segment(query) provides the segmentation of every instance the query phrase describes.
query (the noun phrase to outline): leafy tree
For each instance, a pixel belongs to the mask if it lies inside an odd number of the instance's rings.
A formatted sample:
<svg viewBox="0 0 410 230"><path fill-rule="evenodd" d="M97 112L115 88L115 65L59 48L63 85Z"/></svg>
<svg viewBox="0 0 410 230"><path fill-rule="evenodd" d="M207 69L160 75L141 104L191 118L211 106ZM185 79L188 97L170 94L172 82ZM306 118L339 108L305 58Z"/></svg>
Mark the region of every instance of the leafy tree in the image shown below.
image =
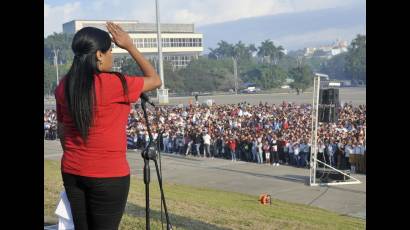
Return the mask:
<svg viewBox="0 0 410 230"><path fill-rule="evenodd" d="M319 73L320 72L324 73L328 75L329 75L330 78L335 79L349 79L348 73L347 72L346 59L347 53L342 53L333 57L329 60L322 63L321 64Z"/></svg>
<svg viewBox="0 0 410 230"><path fill-rule="evenodd" d="M228 58L234 56L234 46L231 44L225 41L222 40L216 44L219 46L215 49L210 49L211 51L209 55L210 58L219 59Z"/></svg>
<svg viewBox="0 0 410 230"><path fill-rule="evenodd" d="M302 66L301 66L293 68L289 71L289 75L294 81L291 85L292 88L298 89L302 89L302 91L306 89L312 85L313 81L313 77L314 77L313 73L311 69L308 65L304 65Z"/></svg>
<svg viewBox="0 0 410 230"><path fill-rule="evenodd" d="M56 70L55 66L51 64L46 60L44 58L44 94L53 95L57 84L56 83L57 81ZM71 63L65 63L67 64L59 65L59 81L65 76L69 69L71 65Z"/></svg>
<svg viewBox="0 0 410 230"><path fill-rule="evenodd" d="M204 57L201 57L196 60L192 60L187 67L178 71L184 81L184 87L186 92L201 91L227 90L233 88L234 82L233 76L232 61L231 59L216 60L214 59L208 59Z"/></svg>
<svg viewBox="0 0 410 230"><path fill-rule="evenodd" d="M71 45L73 37L72 34L59 33L55 33L44 38L44 94L53 94L56 87L56 83L57 79L56 74L56 70L54 60L54 50L58 50L58 58L59 80L67 73L71 65L73 58L73 53L71 49Z"/></svg>
<svg viewBox="0 0 410 230"><path fill-rule="evenodd" d="M274 53L273 56L274 64L277 65L280 59L282 59L285 54L284 53L284 48L281 46L277 46L279 47L275 47Z"/></svg>
<svg viewBox="0 0 410 230"><path fill-rule="evenodd" d="M60 33L53 33L53 34L44 39L44 57L52 63L53 63L54 53L53 49L54 50L59 50L58 53L58 60L59 64L63 64L70 63L73 59L74 54L73 53L71 48L72 40L74 35L72 34Z"/></svg>
<svg viewBox="0 0 410 230"><path fill-rule="evenodd" d="M285 81L287 77L287 74L285 70L278 66L273 66L264 64L260 64L260 65L255 66L247 71L246 71L242 77L244 82L254 83L259 87L266 89L275 88L281 86Z"/></svg>
<svg viewBox="0 0 410 230"><path fill-rule="evenodd" d="M266 40L261 43L262 44L258 47L258 51L257 55L263 59L261 60L267 60L267 63L271 63L272 57L273 56L275 51L275 47L272 41L268 40Z"/></svg>
<svg viewBox="0 0 410 230"><path fill-rule="evenodd" d="M263 62L266 62L263 60L267 60L267 63L271 64L273 60L273 64L277 65L279 61L279 60L283 58L285 54L284 53L284 48L281 46L276 47L272 41L270 40L266 40L262 42L260 48L259 46L258 56L262 58Z"/></svg>
<svg viewBox="0 0 410 230"><path fill-rule="evenodd" d="M119 63L121 67L121 71L123 74L130 75L143 75L143 73L139 66L135 61L135 60L129 57L125 57L127 58L122 58L118 60Z"/></svg>
<svg viewBox="0 0 410 230"><path fill-rule="evenodd" d="M366 37L365 35L361 35L359 34L351 43L349 48L348 49L348 53L346 57L346 66L347 70L350 75L352 80L356 81L357 80L362 80L366 81Z"/></svg>
<svg viewBox="0 0 410 230"><path fill-rule="evenodd" d="M181 75L178 72L178 70L175 70L170 62L166 61L163 62L164 71L164 75L165 87L169 89L172 92L185 92L184 85L185 82Z"/></svg>

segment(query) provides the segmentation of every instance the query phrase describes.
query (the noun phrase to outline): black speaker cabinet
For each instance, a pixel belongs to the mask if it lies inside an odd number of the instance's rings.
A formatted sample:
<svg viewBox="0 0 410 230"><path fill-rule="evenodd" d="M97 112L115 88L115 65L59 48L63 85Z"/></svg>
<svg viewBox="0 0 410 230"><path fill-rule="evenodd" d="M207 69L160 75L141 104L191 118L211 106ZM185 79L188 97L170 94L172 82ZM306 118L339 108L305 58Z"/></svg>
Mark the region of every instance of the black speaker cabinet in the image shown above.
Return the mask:
<svg viewBox="0 0 410 230"><path fill-rule="evenodd" d="M333 105L319 104L318 113L318 121L321 122L332 123L336 123L338 120L339 116L338 105Z"/></svg>
<svg viewBox="0 0 410 230"><path fill-rule="evenodd" d="M325 105L334 104L339 104L339 89L335 88L331 88L327 89L320 89L319 92L319 104L327 104Z"/></svg>

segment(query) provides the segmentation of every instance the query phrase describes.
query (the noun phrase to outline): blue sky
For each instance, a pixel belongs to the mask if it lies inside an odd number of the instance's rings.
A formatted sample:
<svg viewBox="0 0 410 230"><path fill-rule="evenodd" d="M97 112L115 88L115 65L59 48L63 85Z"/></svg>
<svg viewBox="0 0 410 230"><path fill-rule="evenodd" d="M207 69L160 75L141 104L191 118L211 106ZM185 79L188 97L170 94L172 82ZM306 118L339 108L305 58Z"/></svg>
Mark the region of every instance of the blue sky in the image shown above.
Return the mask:
<svg viewBox="0 0 410 230"><path fill-rule="evenodd" d="M365 0L159 0L162 23L193 23L198 26L230 21L244 18L287 13L308 11L312 10L343 7L365 2ZM89 0L85 1L73 0L44 0L44 36L50 35L54 32L62 32L62 24L69 21L77 19L118 20L137 20L141 22L155 22L155 0Z"/></svg>

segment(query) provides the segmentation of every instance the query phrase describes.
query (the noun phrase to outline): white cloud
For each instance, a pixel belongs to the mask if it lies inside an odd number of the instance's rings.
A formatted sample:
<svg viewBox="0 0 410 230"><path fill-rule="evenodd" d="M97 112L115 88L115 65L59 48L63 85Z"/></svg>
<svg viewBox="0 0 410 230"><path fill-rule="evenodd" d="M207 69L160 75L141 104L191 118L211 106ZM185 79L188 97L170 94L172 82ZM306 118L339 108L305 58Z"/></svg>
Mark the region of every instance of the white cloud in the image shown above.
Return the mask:
<svg viewBox="0 0 410 230"><path fill-rule="evenodd" d="M66 22L74 19L82 15L81 4L80 2L75 2L73 3L67 3L63 5L59 6L53 6L49 5L46 3L44 3L44 35L48 35L53 33L54 32L62 32L62 24Z"/></svg>
<svg viewBox="0 0 410 230"><path fill-rule="evenodd" d="M194 23L198 26L209 24L235 20L242 18L252 17L282 13L293 12L338 7L354 4L359 0L189 0L160 0L160 16L161 22L176 23ZM108 19L137 20L143 22L155 22L155 1L115 0L92 0L88 1L67 3L53 6L44 2L44 17L45 35L62 31L62 24L70 20L77 19Z"/></svg>

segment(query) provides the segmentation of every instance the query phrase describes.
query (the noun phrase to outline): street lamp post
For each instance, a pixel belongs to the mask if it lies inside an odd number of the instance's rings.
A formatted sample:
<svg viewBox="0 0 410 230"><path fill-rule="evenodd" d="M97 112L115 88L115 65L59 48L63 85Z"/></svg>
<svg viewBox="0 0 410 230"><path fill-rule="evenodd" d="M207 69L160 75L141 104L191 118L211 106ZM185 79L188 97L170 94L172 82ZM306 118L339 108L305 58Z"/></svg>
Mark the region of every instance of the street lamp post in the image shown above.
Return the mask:
<svg viewBox="0 0 410 230"><path fill-rule="evenodd" d="M237 61L235 57L232 57L233 63L234 73L234 77L235 81L234 83L235 93L237 96L238 84L237 68Z"/></svg>
<svg viewBox="0 0 410 230"><path fill-rule="evenodd" d="M54 55L54 64L56 68L56 86L58 85L59 81L58 63L58 55L59 49L55 49L55 48L53 49Z"/></svg>
<svg viewBox="0 0 410 230"><path fill-rule="evenodd" d="M161 32L160 29L160 20L159 5L158 1L160 0L155 0L156 8L156 14L157 34L158 54L158 60L159 72L162 83L162 84L161 88L157 90L159 104L168 104L168 89L165 88L165 83L164 79L163 66L162 46Z"/></svg>

